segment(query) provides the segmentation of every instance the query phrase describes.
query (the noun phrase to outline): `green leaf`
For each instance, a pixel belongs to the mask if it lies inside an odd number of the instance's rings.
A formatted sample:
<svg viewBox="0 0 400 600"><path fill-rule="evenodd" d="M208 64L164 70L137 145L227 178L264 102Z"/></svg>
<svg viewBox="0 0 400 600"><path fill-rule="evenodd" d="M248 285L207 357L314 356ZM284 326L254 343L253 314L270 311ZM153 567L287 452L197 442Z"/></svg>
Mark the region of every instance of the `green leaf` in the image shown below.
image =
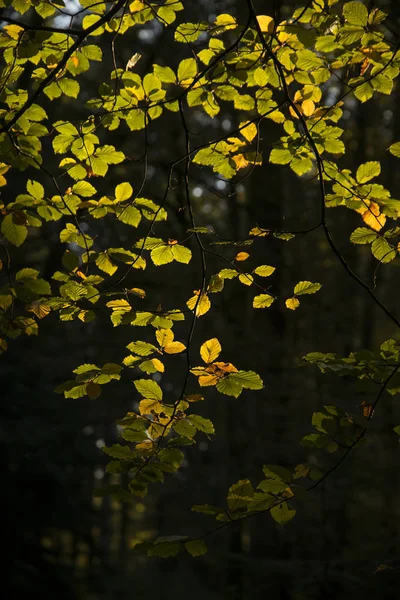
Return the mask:
<svg viewBox="0 0 400 600"><path fill-rule="evenodd" d="M27 236L28 231L26 226L17 224L14 222L12 214L7 214L4 218L1 224L1 232L9 242L18 247L22 245L25 240Z"/></svg>
<svg viewBox="0 0 400 600"><path fill-rule="evenodd" d="M34 198L38 200L40 200L44 198L44 190L43 186L39 183L35 181L31 180L28 180L27 185L27 190L30 195Z"/></svg>
<svg viewBox="0 0 400 600"><path fill-rule="evenodd" d="M144 398L148 399L152 399L161 402L163 396L162 391L160 387L154 380L148 379L134 380L134 384L137 390Z"/></svg>
<svg viewBox="0 0 400 600"><path fill-rule="evenodd" d="M228 376L220 380L219 380L216 386L217 390L221 393L232 396L237 398L243 390L243 388L240 383L231 379L231 376Z"/></svg>
<svg viewBox="0 0 400 600"><path fill-rule="evenodd" d="M251 482L247 479L241 480L231 486L229 489L227 498L228 502L229 509L233 511L246 507L248 502L254 495L254 491Z"/></svg>
<svg viewBox="0 0 400 600"><path fill-rule="evenodd" d="M184 419L180 419L176 421L175 421L173 425L173 428L175 432L184 437L193 438L193 437L196 433L197 430L195 426L191 425L191 424L188 420Z"/></svg>
<svg viewBox="0 0 400 600"><path fill-rule="evenodd" d="M263 465L263 472L266 477L267 478L285 482L290 483L292 479L292 473L287 469L278 465Z"/></svg>
<svg viewBox="0 0 400 600"><path fill-rule="evenodd" d="M363 184L376 177L380 174L381 170L381 164L377 161L371 161L361 165L357 170L356 177L358 183Z"/></svg>
<svg viewBox="0 0 400 600"><path fill-rule="evenodd" d="M57 84L61 90L64 94L70 97L77 98L79 93L80 89L79 83L75 80L64 77L58 80L57 79Z"/></svg>
<svg viewBox="0 0 400 600"><path fill-rule="evenodd" d="M343 6L343 15L347 21L352 25L355 25L365 27L368 22L368 11L365 5L360 2L356 1L352 1L347 3Z"/></svg>
<svg viewBox="0 0 400 600"><path fill-rule="evenodd" d="M166 245L159 245L151 251L150 255L153 262L156 266L159 266L170 263L174 260L174 256L172 250L172 246Z"/></svg>
<svg viewBox="0 0 400 600"><path fill-rule="evenodd" d="M330 435L334 435L336 431L336 422L333 416L320 412L314 412L312 418L312 424L318 431L322 433L326 433Z"/></svg>
<svg viewBox="0 0 400 600"><path fill-rule="evenodd" d="M307 294L311 294L315 293L320 290L322 286L321 285L320 283L314 283L307 281L301 281L295 286L294 291L295 296Z"/></svg>
<svg viewBox="0 0 400 600"><path fill-rule="evenodd" d="M85 57L91 60L100 61L102 60L102 51L99 46L88 44L90 45L82 45L80 49L80 50ZM94 4L91 1L90 4Z"/></svg>
<svg viewBox="0 0 400 600"><path fill-rule="evenodd" d="M271 163L278 164L282 165L290 163L293 157L292 153L289 149L285 149L277 148L271 151L269 159Z"/></svg>
<svg viewBox="0 0 400 600"><path fill-rule="evenodd" d="M110 257L106 250L105 252L99 254L95 261L96 264L99 269L110 275L112 275L117 271L118 267L114 264L110 258Z"/></svg>
<svg viewBox="0 0 400 600"><path fill-rule="evenodd" d="M142 218L142 216L139 210L133 206L127 206L121 210L121 211L118 215L118 220L126 224L134 227L138 227Z"/></svg>
<svg viewBox="0 0 400 600"><path fill-rule="evenodd" d="M363 244L372 243L377 237L377 233L376 233L370 229L366 228L358 228L350 235L350 241L356 244Z"/></svg>
<svg viewBox="0 0 400 600"><path fill-rule="evenodd" d="M189 419L192 424L196 427L196 429L204 433L209 434L214 434L215 432L214 426L212 422L210 420L198 415L190 415Z"/></svg>
<svg viewBox="0 0 400 600"><path fill-rule="evenodd" d="M97 193L97 191L95 187L88 182L86 181L80 181L78 182L72 186L72 191L76 194L85 197L91 197Z"/></svg>
<svg viewBox="0 0 400 600"><path fill-rule="evenodd" d="M29 268L23 268L16 273L15 276L16 281L23 281L27 279L35 279L38 277L39 273L40 272L35 269Z"/></svg>
<svg viewBox="0 0 400 600"><path fill-rule="evenodd" d="M148 556L155 556L165 558L176 556L179 552L181 548L181 544L178 542L159 542L150 547L147 552Z"/></svg>
<svg viewBox="0 0 400 600"><path fill-rule="evenodd" d="M295 157L291 160L290 164L290 168L299 176L303 175L309 171L310 171L313 165L312 161L309 157L304 158L300 157Z"/></svg>
<svg viewBox="0 0 400 600"><path fill-rule="evenodd" d="M296 514L296 510L290 508L286 501L280 504L271 508L270 513L272 517L278 524L283 525L289 522Z"/></svg>
<svg viewBox="0 0 400 600"><path fill-rule="evenodd" d="M172 255L175 260L181 263L188 264L190 261L192 257L192 253L190 249L186 247L176 244L171 247L172 249Z"/></svg>
<svg viewBox="0 0 400 600"><path fill-rule="evenodd" d="M124 446L117 444L108 447L107 446L103 446L102 450L108 455L115 459L124 460L130 460L135 459L136 455L128 446Z"/></svg>
<svg viewBox="0 0 400 600"><path fill-rule="evenodd" d="M241 370L236 373L229 374L229 379L240 385L241 387L249 389L258 390L263 388L263 382L259 375L252 371L243 371Z"/></svg>
<svg viewBox="0 0 400 600"><path fill-rule="evenodd" d="M203 33L205 31L207 31L208 27L207 23L202 22L194 23L188 23L181 23L176 29L174 35L174 39L179 42L187 43L196 41Z"/></svg>
<svg viewBox="0 0 400 600"><path fill-rule="evenodd" d="M372 243L371 247L371 251L375 258L377 258L380 262L385 263L391 262L396 256L396 252L390 245L385 238L378 236Z"/></svg>
<svg viewBox="0 0 400 600"><path fill-rule="evenodd" d="M128 345L127 347L131 352L139 355L140 356L147 356L157 351L157 347L152 344L142 341L136 341L138 342L133 342Z"/></svg>
<svg viewBox="0 0 400 600"><path fill-rule="evenodd" d="M206 554L207 552L207 547L204 541L199 539L195 540L192 540L185 543L185 548L190 555L194 557L200 556Z"/></svg>
<svg viewBox="0 0 400 600"><path fill-rule="evenodd" d="M211 515L217 515L223 512L224 512L223 509L209 505L205 504L207 505L194 505L191 509L191 511Z"/></svg>
<svg viewBox="0 0 400 600"><path fill-rule="evenodd" d="M362 84L357 86L354 92L355 97L358 99L363 103L372 98L374 91L374 89L372 85L369 81L366 81L366 82Z"/></svg>
<svg viewBox="0 0 400 600"><path fill-rule="evenodd" d="M180 82L192 79L196 76L197 72L197 64L195 58L189 58L181 61L178 68L178 81Z"/></svg>
<svg viewBox="0 0 400 600"><path fill-rule="evenodd" d="M154 72L160 81L164 83L175 83L176 81L176 76L174 72L170 67L166 66L162 66L155 64L153 67Z"/></svg>

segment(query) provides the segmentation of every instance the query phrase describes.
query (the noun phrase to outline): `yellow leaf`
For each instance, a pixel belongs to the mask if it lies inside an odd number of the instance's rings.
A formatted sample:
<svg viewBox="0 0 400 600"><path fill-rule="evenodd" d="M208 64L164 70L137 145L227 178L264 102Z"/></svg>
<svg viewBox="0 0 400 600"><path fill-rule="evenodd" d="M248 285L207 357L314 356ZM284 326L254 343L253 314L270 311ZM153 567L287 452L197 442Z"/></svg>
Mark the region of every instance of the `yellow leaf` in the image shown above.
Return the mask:
<svg viewBox="0 0 400 600"><path fill-rule="evenodd" d="M258 15L257 18L258 23L262 32L270 34L272 34L274 30L275 23L273 18L269 16L265 15Z"/></svg>
<svg viewBox="0 0 400 600"><path fill-rule="evenodd" d="M249 256L250 255L246 252L240 252L235 256L235 260L238 261L245 261Z"/></svg>
<svg viewBox="0 0 400 600"><path fill-rule="evenodd" d="M175 341L164 346L164 351L169 354L177 354L182 352L186 350L186 346L183 343Z"/></svg>
<svg viewBox="0 0 400 600"><path fill-rule="evenodd" d="M190 310L194 310L196 306L196 316L201 316L207 313L211 307L211 303L207 294L202 293L198 301L199 292L195 292L194 296L188 300L186 304Z"/></svg>
<svg viewBox="0 0 400 600"><path fill-rule="evenodd" d="M9 36L13 39L14 39L18 40L20 33L24 31L24 28L17 25L7 25L3 28Z"/></svg>
<svg viewBox="0 0 400 600"><path fill-rule="evenodd" d="M237 154L233 156L232 155L232 159L236 165L237 169L245 168L249 165L249 161L247 160L243 154Z"/></svg>
<svg viewBox="0 0 400 600"><path fill-rule="evenodd" d="M312 115L314 113L315 109L315 103L311 100L310 99L302 102L301 107L304 115L308 117Z"/></svg>
<svg viewBox="0 0 400 600"><path fill-rule="evenodd" d="M150 440L145 440L135 445L135 450L140 451L143 453L151 453L153 449L154 445L154 443Z"/></svg>
<svg viewBox="0 0 400 600"><path fill-rule="evenodd" d="M204 400L204 396L203 396L199 394L191 394L187 396L185 396L185 398L188 402L193 403Z"/></svg>
<svg viewBox="0 0 400 600"><path fill-rule="evenodd" d="M148 433L149 435L153 440L158 438L162 435L165 434L168 428L164 427L162 424L153 422L148 429ZM138 446L137 444L136 449Z"/></svg>
<svg viewBox="0 0 400 600"><path fill-rule="evenodd" d="M146 414L158 413L162 412L163 408L162 404L157 400L153 399L143 399L139 404L139 410L141 415Z"/></svg>
<svg viewBox="0 0 400 600"><path fill-rule="evenodd" d="M27 309L28 311L33 313L37 318L41 319L45 317L51 312L51 308L47 305L46 304L42 304L39 302L32 302Z"/></svg>
<svg viewBox="0 0 400 600"><path fill-rule="evenodd" d="M258 227L254 227L249 231L249 235L260 237L266 237L270 232L269 230L265 230Z"/></svg>
<svg viewBox="0 0 400 600"><path fill-rule="evenodd" d="M214 365L224 375L227 373L231 373L238 372L238 370L233 364L229 363L219 362L215 362Z"/></svg>
<svg viewBox="0 0 400 600"><path fill-rule="evenodd" d="M157 341L162 348L174 341L174 335L171 329L160 329L156 331L156 337Z"/></svg>
<svg viewBox="0 0 400 600"><path fill-rule="evenodd" d="M154 359L150 359L150 360L155 368L156 368L158 372L164 372L165 370L163 363L158 359L156 358L152 358Z"/></svg>
<svg viewBox="0 0 400 600"><path fill-rule="evenodd" d="M145 9L146 7L146 5L140 0L135 0L129 5L129 9L132 13L141 11Z"/></svg>
<svg viewBox="0 0 400 600"><path fill-rule="evenodd" d="M207 365L217 359L222 349L219 340L216 338L212 338L203 343L200 349L200 356Z"/></svg>
<svg viewBox="0 0 400 600"><path fill-rule="evenodd" d="M287 299L285 302L285 304L287 308L292 310L296 310L300 304L300 301L295 297L294 297Z"/></svg>
<svg viewBox="0 0 400 600"><path fill-rule="evenodd" d="M378 204L371 202L368 209L362 214L362 218L365 223L371 228L376 231L380 231L384 226L386 222L386 216L380 213L380 208Z"/></svg>
<svg viewBox="0 0 400 600"><path fill-rule="evenodd" d="M239 276L239 281L243 284L249 286L253 284L254 279L251 274L247 273L241 273Z"/></svg>
<svg viewBox="0 0 400 600"><path fill-rule="evenodd" d="M253 300L253 307L256 308L266 308L268 307L274 302L275 298L269 294L262 294L255 296Z"/></svg>
<svg viewBox="0 0 400 600"><path fill-rule="evenodd" d="M133 288L129 290L128 289L128 293L131 293L137 296L142 299L146 296L146 292L143 289L139 288Z"/></svg>
<svg viewBox="0 0 400 600"><path fill-rule="evenodd" d="M207 375L200 376L198 381L200 386L204 387L214 385L219 382L218 381L218 377L215 375L211 374L207 374Z"/></svg>
<svg viewBox="0 0 400 600"><path fill-rule="evenodd" d="M246 140L250 142L254 139L257 134L257 126L253 123L248 123L247 126L244 122L239 125L240 132Z"/></svg>

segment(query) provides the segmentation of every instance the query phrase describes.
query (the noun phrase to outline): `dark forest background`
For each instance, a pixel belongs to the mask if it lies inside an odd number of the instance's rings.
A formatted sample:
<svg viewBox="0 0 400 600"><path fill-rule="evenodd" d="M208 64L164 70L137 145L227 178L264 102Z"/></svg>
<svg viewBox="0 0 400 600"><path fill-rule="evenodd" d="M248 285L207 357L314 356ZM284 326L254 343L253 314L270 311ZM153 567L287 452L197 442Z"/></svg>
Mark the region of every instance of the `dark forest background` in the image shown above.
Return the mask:
<svg viewBox="0 0 400 600"><path fill-rule="evenodd" d="M93 488L109 481L101 446L115 441L118 435L114 421L131 409L135 394L131 376L107 386L99 400L66 400L52 391L82 362L119 362L125 355L124 346L141 335L132 327L113 328L106 313L90 324L58 322L56 314L42 321L39 337L21 337L12 342L0 361L1 397L0 457L2 469L3 598L13 600L33 595L44 600L123 600L148 597L200 600L274 598L296 600L324 598L397 598L400 581L400 501L399 442L392 430L400 421L398 402L387 395L372 421L368 444L352 453L341 467L299 508L296 518L286 527L277 526L268 515L247 520L208 537L209 554L196 559L181 556L165 560L137 556L133 549L137 542L168 534L195 535L213 528L214 520L189 512L193 503L223 504L229 485L246 476L258 480L264 463L290 465L314 458L299 442L311 429L311 413L326 404L338 404L356 413L365 396L351 383L298 366L304 353L317 350L344 353L375 346L396 333L363 291L347 275L327 245L321 231L289 241L258 241L253 248L254 263L275 265L274 292L289 298L294 283L303 279L323 283L323 290L294 312L274 306L262 312L251 309L251 290L230 281L196 331L194 345L215 336L221 340L225 355L245 369L253 369L263 377L266 389L234 399L210 391L200 410L215 423L217 436L188 448L184 467L162 485L153 486L147 499L136 498L131 505L93 497ZM266 164L238 183L216 179L207 168L192 168L191 187L198 225L211 225L226 239L241 239L255 223L265 228L306 229L318 220L318 183L297 178L289 169ZM352 169L367 160L383 160L383 184L397 197L400 181L396 159L384 152L392 142L400 140L400 92L397 86L391 96L378 95L363 106L350 97L345 101L343 122L347 152L341 163ZM144 195L160 199L166 184L168 163L186 152L179 118L170 113L149 128L149 171ZM142 75L154 63L174 65L182 59L172 41L173 28L147 26L135 28L118 41L118 59L123 67L135 51L143 55L136 68ZM131 274L130 284L146 287L155 302L174 307L184 302L202 277L194 260L182 282L181 267L172 265ZM58 240L61 224L52 222L33 232L23 250L12 250L13 269L31 265L48 278L59 266L62 252ZM367 247L351 247L347 238L361 218L342 209L331 209L327 218L337 246L360 277L370 281L376 264ZM128 165L115 167L101 184L104 195L120 181L141 182L143 171L143 136L121 128L103 137L133 159ZM44 100L52 115L83 115L85 102L96 94L97 86L112 66L110 49L104 48L104 61L81 77L81 106L65 97L53 104ZM219 137L240 119L226 105L213 121L202 112L188 111L189 125L197 144ZM222 11L245 17L245 3L239 0L185 2L185 21L212 19ZM101 220L91 225L104 246L128 246L138 233L117 221ZM378 290L391 310L398 309L395 291L400 282L399 262L378 269ZM184 200L178 167L175 188L168 201L170 224L179 240L188 227L181 208ZM391 29L400 36L400 4L397 0L373 2L389 14ZM261 147L265 157L281 132L277 125L263 122ZM179 360L162 381L170 390L179 385ZM326 98L333 102L342 92L339 81L323 90ZM275 2L282 19L288 16L298 2ZM20 194L20 178L15 171L7 193ZM258 13L271 13L273 1L256 3ZM215 256L209 260L210 274L224 266ZM44 159L50 169L54 158L49 147Z"/></svg>

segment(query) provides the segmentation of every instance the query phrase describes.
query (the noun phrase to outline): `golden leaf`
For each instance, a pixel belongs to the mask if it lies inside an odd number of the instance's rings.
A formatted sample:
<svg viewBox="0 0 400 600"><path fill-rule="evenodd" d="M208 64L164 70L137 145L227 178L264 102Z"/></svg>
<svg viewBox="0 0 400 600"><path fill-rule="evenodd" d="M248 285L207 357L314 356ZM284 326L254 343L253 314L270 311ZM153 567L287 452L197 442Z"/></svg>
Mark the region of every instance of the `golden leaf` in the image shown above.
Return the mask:
<svg viewBox="0 0 400 600"><path fill-rule="evenodd" d="M151 361L151 362L158 372L164 372L165 370L165 368L163 364L159 359L155 358L149 360Z"/></svg>
<svg viewBox="0 0 400 600"><path fill-rule="evenodd" d="M200 386L204 387L205 386L209 386L214 385L219 382L218 381L218 377L216 375L209 374L200 376L198 381Z"/></svg>
<svg viewBox="0 0 400 600"><path fill-rule="evenodd" d="M200 355L203 360L206 364L212 363L218 357L222 350L220 342L217 338L212 338L203 343L200 349Z"/></svg>
<svg viewBox="0 0 400 600"><path fill-rule="evenodd" d="M257 134L257 126L253 123L248 123L246 126L245 123L241 123L239 127L240 128L240 132L246 140L250 142L254 139Z"/></svg>
<svg viewBox="0 0 400 600"><path fill-rule="evenodd" d="M372 416L373 412L373 408L372 404L364 400L361 402L363 417L368 419L369 418Z"/></svg>
<svg viewBox="0 0 400 600"><path fill-rule="evenodd" d="M386 222L386 216L380 213L380 208L378 204L371 202L367 210L362 214L362 218L365 223L371 228L376 231L380 231L384 226Z"/></svg>
<svg viewBox="0 0 400 600"><path fill-rule="evenodd" d="M246 259L250 257L249 253L245 252L240 252L235 256L235 260L238 261L243 261L248 260Z"/></svg>
<svg viewBox="0 0 400 600"><path fill-rule="evenodd" d="M194 310L196 306L196 316L201 316L207 313L211 307L211 303L207 294L203 292L200 296L200 300L198 300L199 295L199 291L195 291L193 297L188 300L186 304L190 310Z"/></svg>
<svg viewBox="0 0 400 600"><path fill-rule="evenodd" d="M308 117L310 116L314 113L315 109L315 103L311 100L306 100L302 102L301 107L304 115Z"/></svg>
<svg viewBox="0 0 400 600"><path fill-rule="evenodd" d="M271 35L273 33L275 25L274 19L272 17L265 15L258 15L257 18L258 23L262 32L266 33Z"/></svg>
<svg viewBox="0 0 400 600"><path fill-rule="evenodd" d="M156 337L157 341L162 348L167 345L173 342L174 336L174 335L171 329L160 329L156 331Z"/></svg>
<svg viewBox="0 0 400 600"><path fill-rule="evenodd" d="M177 341L174 341L164 346L164 351L168 354L177 354L182 352L186 350L186 346L182 343Z"/></svg>
<svg viewBox="0 0 400 600"><path fill-rule="evenodd" d="M131 293L137 296L142 299L146 296L146 292L143 289L139 288L133 288L129 290L127 290L129 294L130 293Z"/></svg>
<svg viewBox="0 0 400 600"><path fill-rule="evenodd" d="M37 318L41 319L45 317L51 312L51 308L47 305L39 302L32 302L27 308L28 311L33 313Z"/></svg>
<svg viewBox="0 0 400 600"><path fill-rule="evenodd" d="M230 363L220 362L214 362L212 366L217 367L218 371L215 371L218 373L223 376L228 373L238 372L238 370L234 365Z"/></svg>
<svg viewBox="0 0 400 600"><path fill-rule="evenodd" d="M285 304L287 308L292 310L296 310L300 304L300 301L295 297L294 297L287 299L285 302Z"/></svg>
<svg viewBox="0 0 400 600"><path fill-rule="evenodd" d="M162 412L163 408L162 404L157 400L151 399L144 399L140 401L139 406L139 410L141 415L145 414L149 414L158 413Z"/></svg>
<svg viewBox="0 0 400 600"><path fill-rule="evenodd" d="M249 162L245 157L243 154L237 154L233 156L232 155L232 159L235 163L238 170L242 168L246 168L249 164Z"/></svg>

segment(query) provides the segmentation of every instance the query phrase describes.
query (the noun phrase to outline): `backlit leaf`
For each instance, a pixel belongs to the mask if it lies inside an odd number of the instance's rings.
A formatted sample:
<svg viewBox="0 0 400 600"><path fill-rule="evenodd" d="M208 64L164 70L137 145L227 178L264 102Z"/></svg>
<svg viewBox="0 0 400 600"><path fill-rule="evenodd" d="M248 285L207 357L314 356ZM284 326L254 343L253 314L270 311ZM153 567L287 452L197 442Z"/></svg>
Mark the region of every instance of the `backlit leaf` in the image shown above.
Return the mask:
<svg viewBox="0 0 400 600"><path fill-rule="evenodd" d="M203 540L197 539L199 540L192 540L185 543L185 548L190 555L194 557L200 556L206 554L207 552L207 548L206 544Z"/></svg>
<svg viewBox="0 0 400 600"><path fill-rule="evenodd" d="M256 308L266 308L270 306L274 302L275 298L272 296L268 294L261 294L254 297L253 302L253 307Z"/></svg>
<svg viewBox="0 0 400 600"><path fill-rule="evenodd" d="M161 402L163 397L161 388L154 380L150 379L142 379L134 381L134 384L137 390L144 398L156 400Z"/></svg>
<svg viewBox="0 0 400 600"><path fill-rule="evenodd" d="M217 359L220 354L222 349L219 341L217 338L213 338L203 343L200 349L200 353L201 357L206 364L211 363Z"/></svg>
<svg viewBox="0 0 400 600"><path fill-rule="evenodd" d="M285 302L285 304L287 308L292 310L296 310L300 304L300 301L295 297L294 297L287 299Z"/></svg>
<svg viewBox="0 0 400 600"><path fill-rule="evenodd" d="M298 295L311 294L315 293L320 290L322 286L318 283L314 283L307 281L301 281L295 286L294 290L294 294L298 296Z"/></svg>

